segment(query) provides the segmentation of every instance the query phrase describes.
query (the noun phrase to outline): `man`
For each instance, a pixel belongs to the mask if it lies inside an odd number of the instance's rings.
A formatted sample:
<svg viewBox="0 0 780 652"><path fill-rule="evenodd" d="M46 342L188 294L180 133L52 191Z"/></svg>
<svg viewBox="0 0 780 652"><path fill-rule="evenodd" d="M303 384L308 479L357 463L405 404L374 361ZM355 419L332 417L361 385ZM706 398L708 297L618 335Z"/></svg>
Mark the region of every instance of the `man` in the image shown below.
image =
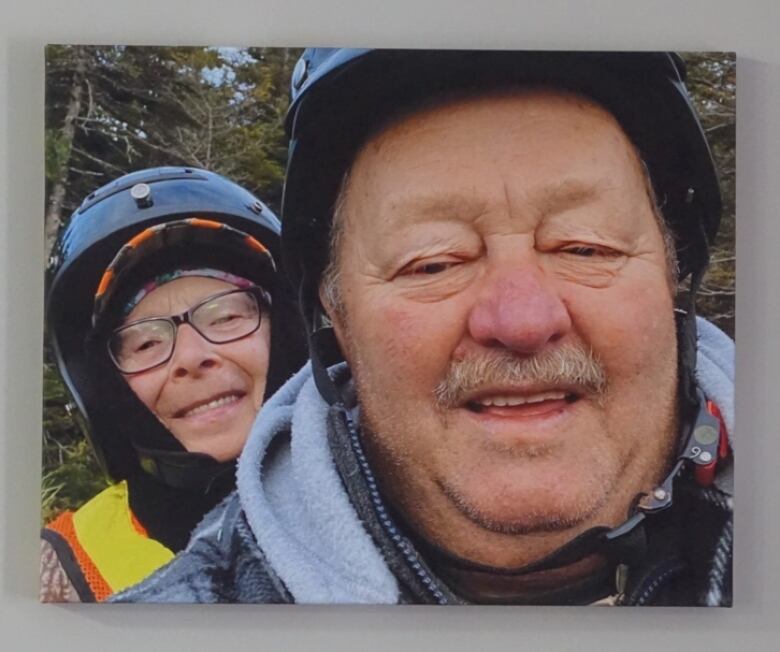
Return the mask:
<svg viewBox="0 0 780 652"><path fill-rule="evenodd" d="M679 58L663 53L637 54L317 50L305 52L294 76L289 122L291 144L284 204L283 251L310 327L312 363L279 391L259 419L239 464L238 495L206 519L184 555L127 599L223 601L729 605L731 600L731 461L726 434L732 429L732 342L708 323L695 320L694 297L719 222L720 199L712 159L686 92ZM674 311L677 282L690 278L683 308Z"/></svg>

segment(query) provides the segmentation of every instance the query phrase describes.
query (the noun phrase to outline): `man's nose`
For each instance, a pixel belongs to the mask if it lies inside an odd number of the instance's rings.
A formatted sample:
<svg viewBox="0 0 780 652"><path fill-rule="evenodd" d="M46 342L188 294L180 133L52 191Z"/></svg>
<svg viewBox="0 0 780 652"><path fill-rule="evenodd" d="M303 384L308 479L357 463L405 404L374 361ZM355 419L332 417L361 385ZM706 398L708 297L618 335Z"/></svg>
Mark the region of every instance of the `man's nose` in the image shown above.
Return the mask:
<svg viewBox="0 0 780 652"><path fill-rule="evenodd" d="M519 265L506 265L494 270L486 280L469 315L468 326L471 337L482 346L493 347L501 346L523 354L532 354L542 350L549 343L561 339L572 326L568 309L553 284L539 267L531 264Z"/></svg>
<svg viewBox="0 0 780 652"><path fill-rule="evenodd" d="M171 362L173 377L178 378L189 376L196 376L205 370L218 365L219 359L214 350L214 346L206 340L188 324L181 324L178 329L176 337L175 346Z"/></svg>

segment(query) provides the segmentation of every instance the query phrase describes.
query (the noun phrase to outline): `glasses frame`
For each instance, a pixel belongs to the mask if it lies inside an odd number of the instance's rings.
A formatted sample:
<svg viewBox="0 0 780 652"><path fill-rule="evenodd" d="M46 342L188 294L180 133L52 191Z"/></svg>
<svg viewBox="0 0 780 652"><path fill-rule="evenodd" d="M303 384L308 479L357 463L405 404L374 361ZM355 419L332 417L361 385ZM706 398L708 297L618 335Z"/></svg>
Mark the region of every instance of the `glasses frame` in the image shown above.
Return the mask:
<svg viewBox="0 0 780 652"><path fill-rule="evenodd" d="M257 285L249 287L227 290L208 296L187 310L177 315L148 317L125 324L111 331L106 347L111 360L120 373L126 376L131 376L146 372L167 364L173 356L175 350L179 326L186 323L201 337L209 343L218 345L231 343L246 338L258 331L263 321L263 313L270 308L270 301L267 292ZM111 340L118 333L142 323L153 321L165 321L171 324L173 328L173 336L171 349L165 359L153 365L139 370L129 371L123 370L111 349ZM204 334L192 321L192 313L211 301L230 294L247 293L254 297L258 308L258 323L251 331L238 337L225 340L215 341Z"/></svg>

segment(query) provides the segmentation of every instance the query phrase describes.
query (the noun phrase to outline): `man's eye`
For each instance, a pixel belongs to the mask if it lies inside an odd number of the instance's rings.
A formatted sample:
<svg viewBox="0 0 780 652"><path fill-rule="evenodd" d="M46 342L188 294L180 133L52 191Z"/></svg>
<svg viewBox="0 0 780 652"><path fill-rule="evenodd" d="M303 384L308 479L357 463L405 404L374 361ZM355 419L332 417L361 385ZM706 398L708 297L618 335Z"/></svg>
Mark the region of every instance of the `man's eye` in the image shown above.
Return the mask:
<svg viewBox="0 0 780 652"><path fill-rule="evenodd" d="M594 247L588 247L580 246L578 247L574 247L564 250L567 253L573 254L582 257L591 257L597 254L598 252Z"/></svg>
<svg viewBox="0 0 780 652"><path fill-rule="evenodd" d="M610 258L611 257L619 256L619 253L612 250L599 247L581 245L566 248L562 250L565 253L571 254L575 256L586 258L598 256Z"/></svg>
<svg viewBox="0 0 780 652"><path fill-rule="evenodd" d="M446 271L458 263L455 261L431 261L410 265L404 273L406 275L434 275Z"/></svg>

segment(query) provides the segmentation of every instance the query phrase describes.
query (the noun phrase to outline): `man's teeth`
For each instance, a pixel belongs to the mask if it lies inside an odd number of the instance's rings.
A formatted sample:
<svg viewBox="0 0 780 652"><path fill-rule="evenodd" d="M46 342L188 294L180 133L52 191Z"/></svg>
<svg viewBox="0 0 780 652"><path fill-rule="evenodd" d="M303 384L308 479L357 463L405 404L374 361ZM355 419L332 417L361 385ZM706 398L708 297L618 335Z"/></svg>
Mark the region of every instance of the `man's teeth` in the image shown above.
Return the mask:
<svg viewBox="0 0 780 652"><path fill-rule="evenodd" d="M564 400L566 397L566 393L561 391L550 391L528 396L506 395L498 395L481 398L475 401L479 405L483 407L510 407L538 403L549 400Z"/></svg>
<svg viewBox="0 0 780 652"><path fill-rule="evenodd" d="M187 417L194 416L212 409L235 402L241 398L236 394L219 398L199 406L187 412L184 416Z"/></svg>

